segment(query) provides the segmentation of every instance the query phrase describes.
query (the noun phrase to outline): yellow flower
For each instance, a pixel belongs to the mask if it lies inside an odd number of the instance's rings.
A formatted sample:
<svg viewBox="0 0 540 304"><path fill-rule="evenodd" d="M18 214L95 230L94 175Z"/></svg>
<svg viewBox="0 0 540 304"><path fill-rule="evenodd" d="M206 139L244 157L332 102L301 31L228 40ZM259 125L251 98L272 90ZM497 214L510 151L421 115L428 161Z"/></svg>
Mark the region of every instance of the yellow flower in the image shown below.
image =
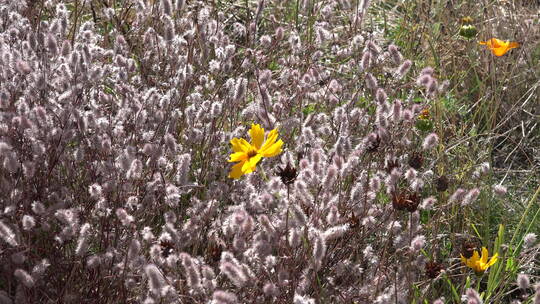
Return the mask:
<svg viewBox="0 0 540 304"><path fill-rule="evenodd" d="M480 258L478 251L475 249L473 255L468 259L461 255L461 261L468 267L472 269L477 273L481 273L488 269L491 266L497 262L498 258L498 253L495 253L488 262L488 251L486 247L482 247L482 255Z"/></svg>
<svg viewBox="0 0 540 304"><path fill-rule="evenodd" d="M492 38L486 41L480 41L479 44L484 45L486 45L488 49L492 51L492 53L496 56L502 56L507 53L510 49L519 47L519 45L517 42L503 41L496 38Z"/></svg>
<svg viewBox="0 0 540 304"><path fill-rule="evenodd" d="M281 153L281 147L283 143L282 139L276 141L279 134L277 129L270 131L267 136L265 141L264 129L258 124L252 124L251 128L249 132L251 139L251 143L248 143L244 138L234 138L230 141L234 153L231 154L228 162L240 162L233 166L229 174L229 178L238 179L243 175L255 171L257 163L264 157L272 157Z"/></svg>
<svg viewBox="0 0 540 304"><path fill-rule="evenodd" d="M426 120L430 118L430 112L428 108L424 109L423 109L418 116L418 119L421 119Z"/></svg>

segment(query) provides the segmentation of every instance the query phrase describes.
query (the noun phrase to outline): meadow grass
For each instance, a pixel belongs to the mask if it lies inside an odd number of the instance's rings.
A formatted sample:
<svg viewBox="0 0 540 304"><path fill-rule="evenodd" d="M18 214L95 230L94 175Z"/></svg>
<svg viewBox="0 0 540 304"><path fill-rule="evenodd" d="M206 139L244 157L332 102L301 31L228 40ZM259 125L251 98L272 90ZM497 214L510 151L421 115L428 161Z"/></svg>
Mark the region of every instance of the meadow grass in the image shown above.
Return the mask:
<svg viewBox="0 0 540 304"><path fill-rule="evenodd" d="M540 28L539 5L533 1L406 1L392 0L370 1L170 1L55 1L0 2L0 188L0 303L462 303L540 303L539 254L540 196ZM518 42L520 46L497 58L478 42L494 37ZM462 257L470 261L484 247L498 256L488 268L485 260L467 268Z"/></svg>

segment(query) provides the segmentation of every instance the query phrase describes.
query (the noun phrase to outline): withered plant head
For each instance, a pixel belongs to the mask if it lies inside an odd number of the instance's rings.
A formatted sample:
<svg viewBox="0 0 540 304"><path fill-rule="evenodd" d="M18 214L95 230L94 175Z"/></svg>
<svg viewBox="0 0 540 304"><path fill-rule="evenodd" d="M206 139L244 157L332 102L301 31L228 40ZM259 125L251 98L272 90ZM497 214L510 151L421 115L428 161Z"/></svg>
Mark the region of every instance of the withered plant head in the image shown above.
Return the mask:
<svg viewBox="0 0 540 304"><path fill-rule="evenodd" d="M437 191L442 192L446 191L447 190L449 186L449 182L448 178L444 175L440 176L436 179L436 187Z"/></svg>
<svg viewBox="0 0 540 304"><path fill-rule="evenodd" d="M351 229L354 229L360 226L360 218L356 216L353 214L352 213L348 221L350 225Z"/></svg>
<svg viewBox="0 0 540 304"><path fill-rule="evenodd" d="M398 168L399 168L399 163L398 159L388 159L386 162L386 171L388 174L392 173L393 169Z"/></svg>
<svg viewBox="0 0 540 304"><path fill-rule="evenodd" d="M374 133L374 140L367 143L366 151L372 153L377 151L380 145L381 141L381 140L380 136L376 133Z"/></svg>
<svg viewBox="0 0 540 304"><path fill-rule="evenodd" d="M443 264L435 261L428 261L425 266L425 270L426 276L432 279L436 278L441 272L444 268Z"/></svg>
<svg viewBox="0 0 540 304"><path fill-rule="evenodd" d="M282 167L278 166L277 169L278 170L277 174L281 179L282 183L286 185L290 185L294 183L298 175L297 169L292 166L290 162L288 162L286 166Z"/></svg>
<svg viewBox="0 0 540 304"><path fill-rule="evenodd" d="M468 259L472 257L474 252L475 251L477 247L475 243L469 240L463 241L461 253L463 256L464 257Z"/></svg>
<svg viewBox="0 0 540 304"><path fill-rule="evenodd" d="M159 245L161 248L161 252L163 257L166 258L174 251L175 245L171 240L163 239L159 241Z"/></svg>
<svg viewBox="0 0 540 304"><path fill-rule="evenodd" d="M394 209L401 211L408 211L412 213L416 211L420 202L420 197L417 192L412 192L406 189L405 190L397 191L392 194L392 204Z"/></svg>
<svg viewBox="0 0 540 304"><path fill-rule="evenodd" d="M410 166L415 169L418 170L422 167L424 160L424 158L421 152L414 152L410 157L408 162L409 166Z"/></svg>

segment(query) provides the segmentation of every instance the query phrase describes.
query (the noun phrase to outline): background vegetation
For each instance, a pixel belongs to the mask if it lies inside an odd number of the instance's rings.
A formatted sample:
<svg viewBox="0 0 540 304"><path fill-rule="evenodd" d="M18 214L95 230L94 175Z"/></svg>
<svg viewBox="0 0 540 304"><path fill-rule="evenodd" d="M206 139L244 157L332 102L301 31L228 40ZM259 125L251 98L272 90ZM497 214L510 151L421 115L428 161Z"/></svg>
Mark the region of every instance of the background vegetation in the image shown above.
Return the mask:
<svg viewBox="0 0 540 304"><path fill-rule="evenodd" d="M540 41L540 7L537 1L388 0L374 1L203 1L30 0L0 2L0 262L0 303L462 303L540 303L539 248L535 233L540 232ZM261 160L256 171L237 180L229 179L231 138L248 138L251 123L260 124L268 131L277 128L284 143L282 155ZM482 274L464 266L459 256L484 246L499 260ZM521 46L498 58L478 42L494 37L518 42ZM296 170L288 178L279 172L288 164ZM478 33L463 35L463 26L474 27Z"/></svg>

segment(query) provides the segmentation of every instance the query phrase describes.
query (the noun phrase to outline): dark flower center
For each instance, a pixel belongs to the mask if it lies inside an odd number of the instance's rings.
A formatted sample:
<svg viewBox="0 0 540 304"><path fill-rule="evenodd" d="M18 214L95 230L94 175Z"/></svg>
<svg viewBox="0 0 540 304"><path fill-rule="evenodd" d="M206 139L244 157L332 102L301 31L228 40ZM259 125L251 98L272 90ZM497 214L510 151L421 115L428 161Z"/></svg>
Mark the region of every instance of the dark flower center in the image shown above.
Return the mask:
<svg viewBox="0 0 540 304"><path fill-rule="evenodd" d="M255 150L251 150L247 153L248 157L248 158L255 157L253 156L257 155L257 151Z"/></svg>

